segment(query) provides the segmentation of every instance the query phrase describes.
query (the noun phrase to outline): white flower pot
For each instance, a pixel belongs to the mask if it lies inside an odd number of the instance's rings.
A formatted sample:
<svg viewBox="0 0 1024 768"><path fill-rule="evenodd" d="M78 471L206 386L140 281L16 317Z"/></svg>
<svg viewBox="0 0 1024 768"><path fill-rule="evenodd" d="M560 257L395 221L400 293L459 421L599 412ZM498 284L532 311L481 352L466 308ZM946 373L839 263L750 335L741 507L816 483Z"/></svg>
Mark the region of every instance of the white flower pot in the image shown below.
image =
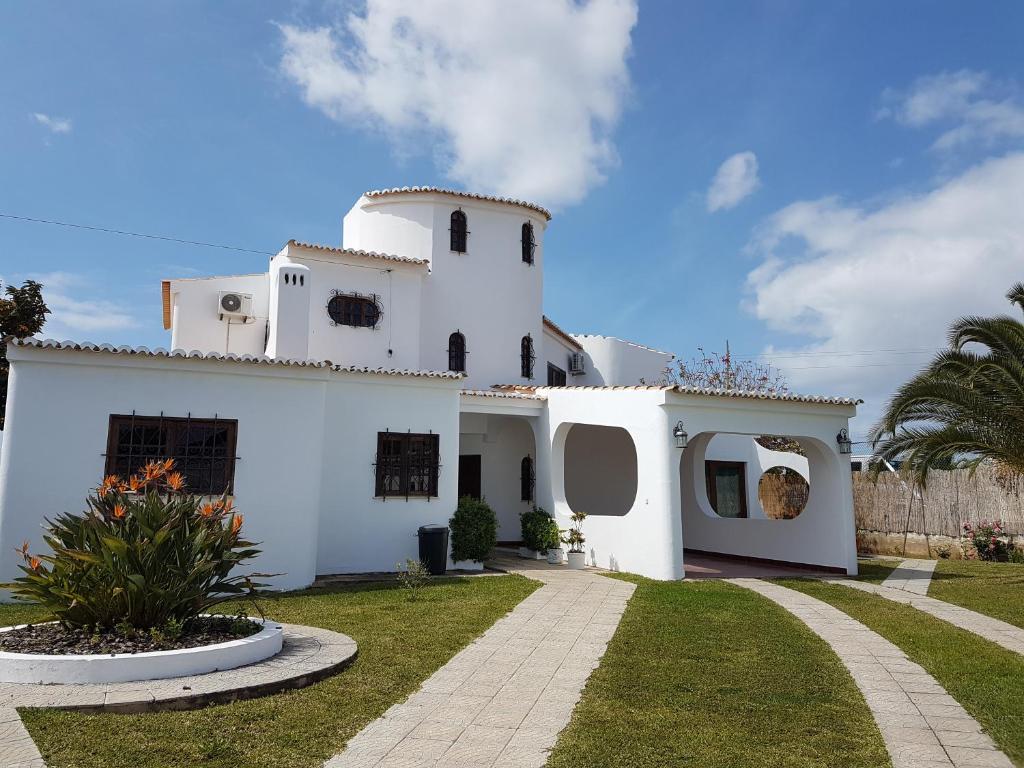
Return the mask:
<svg viewBox="0 0 1024 768"><path fill-rule="evenodd" d="M569 569L584 569L586 566L586 554L583 552L574 552L570 551L567 556L568 560Z"/></svg>
<svg viewBox="0 0 1024 768"><path fill-rule="evenodd" d="M561 548L553 549L547 549L547 563L554 565L562 565L564 553Z"/></svg>

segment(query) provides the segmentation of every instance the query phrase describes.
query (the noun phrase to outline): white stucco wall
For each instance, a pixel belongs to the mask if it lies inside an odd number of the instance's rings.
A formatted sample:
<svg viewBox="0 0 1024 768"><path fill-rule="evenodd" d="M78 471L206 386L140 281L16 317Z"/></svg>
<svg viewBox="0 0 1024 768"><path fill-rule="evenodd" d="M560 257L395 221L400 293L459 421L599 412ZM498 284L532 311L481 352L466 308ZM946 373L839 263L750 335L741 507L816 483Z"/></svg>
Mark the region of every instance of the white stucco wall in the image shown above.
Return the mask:
<svg viewBox="0 0 1024 768"><path fill-rule="evenodd" d="M547 363L551 363L566 372L567 385L585 384L585 376L574 376L570 371L569 365L571 354L581 351L567 343L561 336L552 331L548 326L544 325L543 334L542 354L538 352L539 371L539 383L547 383Z"/></svg>
<svg viewBox="0 0 1024 768"><path fill-rule="evenodd" d="M745 481L748 516L755 518L767 519L759 497L758 485L761 477L766 470L780 466L792 469L801 475L805 480L809 480L808 458L795 453L775 451L767 449L758 444L752 435L716 434L707 445L705 460L734 461L746 463Z"/></svg>
<svg viewBox="0 0 1024 768"><path fill-rule="evenodd" d="M272 580L276 588L307 586L317 573L392 570L397 562L417 555L416 527L424 523L448 521L455 504L458 439L458 380L339 373L320 368L272 366L236 362L10 347L12 369L5 444L0 460L0 582L18 575L13 548L28 539L34 551L41 551L43 517L83 510L86 493L102 479L109 415L135 412L142 415L217 417L238 420L235 504L245 516L245 533L264 550L251 569L281 574ZM442 468L438 498L428 501L380 500L372 498L377 431L433 431L440 435Z"/></svg>
<svg viewBox="0 0 1024 768"><path fill-rule="evenodd" d="M171 348L192 351L259 355L263 354L269 316L269 279L267 273L248 275L171 280ZM219 318L219 293L227 291L253 295L253 318L246 320Z"/></svg>
<svg viewBox="0 0 1024 768"><path fill-rule="evenodd" d="M610 336L573 334L573 338L582 344L586 359L586 374L574 383L589 385L614 385L657 384L663 380L665 369L674 355Z"/></svg>

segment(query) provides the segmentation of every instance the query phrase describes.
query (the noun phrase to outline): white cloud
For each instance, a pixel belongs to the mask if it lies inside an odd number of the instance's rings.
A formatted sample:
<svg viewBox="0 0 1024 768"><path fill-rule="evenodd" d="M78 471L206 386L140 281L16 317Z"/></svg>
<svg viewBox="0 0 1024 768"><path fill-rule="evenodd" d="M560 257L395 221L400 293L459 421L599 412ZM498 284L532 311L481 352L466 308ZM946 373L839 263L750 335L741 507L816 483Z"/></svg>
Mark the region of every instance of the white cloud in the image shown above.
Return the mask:
<svg viewBox="0 0 1024 768"><path fill-rule="evenodd" d="M994 82L986 73L967 70L922 77L916 80L907 91L887 90L883 95L884 106L879 113L880 118L890 117L907 126L922 127L933 124L942 124L948 126L934 143L933 149L948 150L975 143L990 145L1000 140L1024 138L1024 106L1014 85Z"/></svg>
<svg viewBox="0 0 1024 768"><path fill-rule="evenodd" d="M761 185L758 176L758 160L753 152L748 151L735 154L725 160L718 169L707 192L707 207L710 212L733 208L750 195Z"/></svg>
<svg viewBox="0 0 1024 768"><path fill-rule="evenodd" d="M475 190L538 200L553 206L580 201L618 159L611 138L630 85L626 62L637 14L636 0L520 0L512 4L495 0L438 0L416 3L368 0L365 15L349 14L341 26L309 28L283 25L282 73L300 87L304 101L340 123L355 123L383 130L401 151L416 151L425 140L440 139L439 161L449 177Z"/></svg>
<svg viewBox="0 0 1024 768"><path fill-rule="evenodd" d="M54 272L43 274L32 274L27 276L43 285L43 298L51 312L40 336L63 338L77 335L80 340L82 332L116 331L136 327L138 323L134 316L123 307L108 300L85 297L81 295L90 288L88 281L81 276L65 272Z"/></svg>
<svg viewBox="0 0 1024 768"><path fill-rule="evenodd" d="M72 128L72 123L70 119L64 118L52 117L43 113L31 113L37 123L45 127L53 134L66 134L71 132Z"/></svg>
<svg viewBox="0 0 1024 768"><path fill-rule="evenodd" d="M930 354L848 354L868 350L933 350L944 345L949 322L963 314L1011 312L1003 295L1024 271L1024 152L985 161L925 193L875 207L845 203L834 198L797 202L779 211L765 223L750 246L763 260L748 276L751 311L771 329L811 339L806 345L776 351L780 354L803 353L803 357L778 358L794 389L860 395L869 401L857 426L860 433L872 422L894 388L929 360ZM822 351L847 353L836 356Z"/></svg>

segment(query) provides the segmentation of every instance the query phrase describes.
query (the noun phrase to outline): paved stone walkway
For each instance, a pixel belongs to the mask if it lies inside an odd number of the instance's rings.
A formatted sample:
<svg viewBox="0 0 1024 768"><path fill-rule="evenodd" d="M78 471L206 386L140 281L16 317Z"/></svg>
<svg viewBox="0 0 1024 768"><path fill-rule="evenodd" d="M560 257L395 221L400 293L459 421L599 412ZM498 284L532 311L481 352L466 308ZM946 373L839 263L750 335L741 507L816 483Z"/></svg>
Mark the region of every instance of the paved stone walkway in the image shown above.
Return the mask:
<svg viewBox="0 0 1024 768"><path fill-rule="evenodd" d="M340 671L353 661L357 652L356 643L346 635L321 628L284 624L285 635L282 651L268 660L244 667L196 676L112 684L49 685L0 683L0 768L45 768L45 763L22 723L15 708L47 707L92 712L106 711L135 712L169 709L179 710L199 708L210 704L266 695L283 690L304 687Z"/></svg>
<svg viewBox="0 0 1024 768"><path fill-rule="evenodd" d="M888 587L886 581L881 585L866 582L843 579L829 579L830 583L839 584L874 594L895 602L907 605L980 636L1013 652L1024 655L1024 629L974 611L933 598Z"/></svg>
<svg viewBox="0 0 1024 768"><path fill-rule="evenodd" d="M801 620L829 644L847 668L864 697L882 734L894 768L1013 768L1013 763L993 743L977 723L922 667L911 661L897 646L832 606L803 593L772 583L751 579L732 579L732 583L748 588L772 600Z"/></svg>
<svg viewBox="0 0 1024 768"><path fill-rule="evenodd" d="M589 676L598 665L636 586L593 573L525 561L505 560L498 564L502 569L542 581L542 586L424 682L419 690L358 733L342 752L324 764L329 768L540 768L569 719Z"/></svg>
<svg viewBox="0 0 1024 768"><path fill-rule="evenodd" d="M904 559L896 569L884 580L883 585L888 588L901 590L923 596L927 594L933 573L937 564L937 560L919 559Z"/></svg>

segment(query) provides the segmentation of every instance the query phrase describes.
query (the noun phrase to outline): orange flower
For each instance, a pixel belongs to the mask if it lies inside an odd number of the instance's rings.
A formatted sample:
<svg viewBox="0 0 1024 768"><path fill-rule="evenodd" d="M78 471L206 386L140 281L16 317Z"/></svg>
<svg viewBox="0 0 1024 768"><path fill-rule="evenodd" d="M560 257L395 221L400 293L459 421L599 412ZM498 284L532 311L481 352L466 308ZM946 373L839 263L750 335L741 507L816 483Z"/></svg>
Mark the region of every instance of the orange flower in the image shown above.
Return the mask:
<svg viewBox="0 0 1024 768"><path fill-rule="evenodd" d="M240 514L232 516L231 528L231 532L234 536L238 534L243 523L244 516Z"/></svg>
<svg viewBox="0 0 1024 768"><path fill-rule="evenodd" d="M168 474L166 480L167 486L173 491L181 491L185 485L185 480L183 475L179 472L173 472Z"/></svg>
<svg viewBox="0 0 1024 768"><path fill-rule="evenodd" d="M225 512L230 512L233 507L233 502L231 499L227 499L227 500L223 502L223 508Z"/></svg>
<svg viewBox="0 0 1024 768"><path fill-rule="evenodd" d="M41 565L41 561L38 557L32 556L29 560L29 567L34 571L38 571Z"/></svg>
<svg viewBox="0 0 1024 768"><path fill-rule="evenodd" d="M29 556L28 551L30 546L30 542L28 540L24 540L20 548L15 548L15 551L19 553L23 558L27 560Z"/></svg>
<svg viewBox="0 0 1024 768"><path fill-rule="evenodd" d="M112 474L105 477L102 482L99 490L101 495L105 495L118 488L122 484L120 478L116 475Z"/></svg>
<svg viewBox="0 0 1024 768"><path fill-rule="evenodd" d="M133 492L137 492L145 486L145 481L141 479L137 476L132 476L129 480L129 489Z"/></svg>
<svg viewBox="0 0 1024 768"><path fill-rule="evenodd" d="M214 506L210 504L206 504L200 509L200 513L202 517L208 518L213 516L215 512Z"/></svg>
<svg viewBox="0 0 1024 768"><path fill-rule="evenodd" d="M174 468L175 464L174 459L169 458L164 460L162 465L164 473L170 472Z"/></svg>
<svg viewBox="0 0 1024 768"><path fill-rule="evenodd" d="M223 499L218 499L213 502L213 507L216 511L220 512L220 511L224 510L225 506Z"/></svg>
<svg viewBox="0 0 1024 768"><path fill-rule="evenodd" d="M116 519L120 520L126 515L126 510L124 506L120 504L116 504L113 508L112 512L112 516Z"/></svg>
<svg viewBox="0 0 1024 768"><path fill-rule="evenodd" d="M149 461L143 469L145 480L154 480L159 478L164 475L166 471L163 462Z"/></svg>

